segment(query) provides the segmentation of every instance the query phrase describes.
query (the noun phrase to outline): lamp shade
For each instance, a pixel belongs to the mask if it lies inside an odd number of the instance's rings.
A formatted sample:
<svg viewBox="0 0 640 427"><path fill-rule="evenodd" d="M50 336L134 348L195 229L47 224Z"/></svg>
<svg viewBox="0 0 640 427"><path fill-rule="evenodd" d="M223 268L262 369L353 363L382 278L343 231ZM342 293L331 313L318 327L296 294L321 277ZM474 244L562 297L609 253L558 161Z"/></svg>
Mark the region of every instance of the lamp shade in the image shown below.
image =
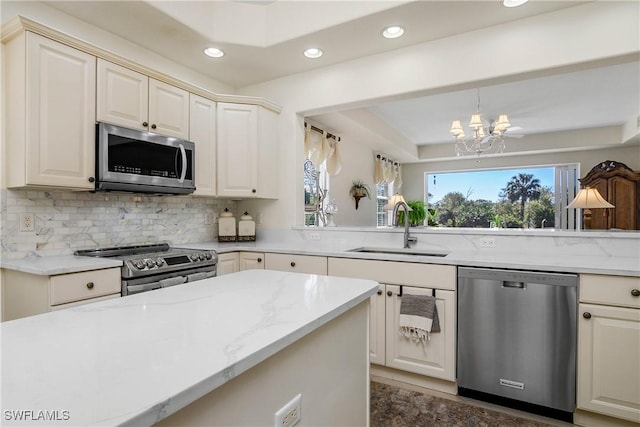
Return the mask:
<svg viewBox="0 0 640 427"><path fill-rule="evenodd" d="M397 203L402 202L406 203L406 202L403 196L399 193L395 193L389 200L387 204L385 205L384 209L387 210L393 210L395 206ZM409 206L409 211L413 210Z"/></svg>
<svg viewBox="0 0 640 427"><path fill-rule="evenodd" d="M469 126L473 128L481 128L483 125L480 113L475 113L477 114L473 114L470 121Z"/></svg>
<svg viewBox="0 0 640 427"><path fill-rule="evenodd" d="M606 201L600 193L595 188L587 187L580 190L577 194L573 201L566 208L582 208L586 209L597 208L614 208L615 206Z"/></svg>

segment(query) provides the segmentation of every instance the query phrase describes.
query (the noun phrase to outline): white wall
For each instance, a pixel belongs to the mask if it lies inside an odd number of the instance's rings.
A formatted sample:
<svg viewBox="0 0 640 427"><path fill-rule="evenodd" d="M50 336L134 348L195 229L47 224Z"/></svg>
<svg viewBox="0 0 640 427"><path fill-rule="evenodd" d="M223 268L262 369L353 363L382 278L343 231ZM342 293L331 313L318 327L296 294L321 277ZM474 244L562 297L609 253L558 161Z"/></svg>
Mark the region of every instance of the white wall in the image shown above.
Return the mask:
<svg viewBox="0 0 640 427"><path fill-rule="evenodd" d="M637 2L593 2L558 11L409 47L279 79L239 90L243 94L264 97L284 106L280 115L279 132L281 140L280 199L276 202L265 203L257 208L263 212L264 227L279 227L302 223L303 200L301 189L302 175L303 115L370 105L382 99L404 95L424 94L443 88L455 89L466 84L522 75L530 76L548 74L558 69L611 60L617 57L637 55L640 50L637 39L640 28ZM508 52L508 55L490 55L491 52Z"/></svg>

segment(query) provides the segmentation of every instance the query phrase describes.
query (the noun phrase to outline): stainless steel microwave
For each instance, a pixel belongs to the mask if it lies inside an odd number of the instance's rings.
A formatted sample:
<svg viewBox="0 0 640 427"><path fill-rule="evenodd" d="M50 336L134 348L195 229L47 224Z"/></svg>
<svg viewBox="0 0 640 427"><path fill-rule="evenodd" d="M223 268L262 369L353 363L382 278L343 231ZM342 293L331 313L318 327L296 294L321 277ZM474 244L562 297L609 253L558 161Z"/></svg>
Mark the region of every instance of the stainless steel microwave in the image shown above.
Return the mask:
<svg viewBox="0 0 640 427"><path fill-rule="evenodd" d="M189 194L195 190L194 158L195 154L194 142L100 122L96 124L96 191L122 191L163 194Z"/></svg>

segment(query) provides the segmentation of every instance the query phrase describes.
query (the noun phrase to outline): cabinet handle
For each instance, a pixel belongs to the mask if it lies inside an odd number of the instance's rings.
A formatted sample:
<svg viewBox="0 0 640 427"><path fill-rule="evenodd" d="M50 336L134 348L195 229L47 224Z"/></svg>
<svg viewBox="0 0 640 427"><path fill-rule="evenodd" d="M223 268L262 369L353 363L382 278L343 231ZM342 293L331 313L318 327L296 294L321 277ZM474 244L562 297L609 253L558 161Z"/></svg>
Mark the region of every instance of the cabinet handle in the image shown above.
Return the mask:
<svg viewBox="0 0 640 427"><path fill-rule="evenodd" d="M152 124L151 127L152 129L156 129L157 128L156 124Z"/></svg>
<svg viewBox="0 0 640 427"><path fill-rule="evenodd" d="M635 297L636 297L640 296L640 290L636 289L632 289L631 291L631 295Z"/></svg>
<svg viewBox="0 0 640 427"><path fill-rule="evenodd" d="M382 295L383 291L382 293L382 290L378 290L377 293L377 295Z"/></svg>
<svg viewBox="0 0 640 427"><path fill-rule="evenodd" d="M255 193L258 191L255 189L250 190L253 192L251 193Z"/></svg>
<svg viewBox="0 0 640 427"><path fill-rule="evenodd" d="M393 292L391 291L387 291L387 296L391 297L393 294Z"/></svg>
<svg viewBox="0 0 640 427"><path fill-rule="evenodd" d="M146 121L142 123L143 127L148 127L148 121L147 123Z"/></svg>
<svg viewBox="0 0 640 427"><path fill-rule="evenodd" d="M586 319L590 319L592 317L591 313L587 312L585 312L584 314L583 312L583 317Z"/></svg>
<svg viewBox="0 0 640 427"><path fill-rule="evenodd" d="M87 289L93 289L94 287L94 283L92 282L88 282L86 285Z"/></svg>
<svg viewBox="0 0 640 427"><path fill-rule="evenodd" d="M90 177L89 176L88 181L91 183L95 182L95 178L94 177Z"/></svg>
<svg viewBox="0 0 640 427"><path fill-rule="evenodd" d="M292 261L291 264L290 262L291 267L295 267L296 265L296 263Z"/></svg>
<svg viewBox="0 0 640 427"><path fill-rule="evenodd" d="M262 262L262 258L257 258L257 262L260 263Z"/></svg>

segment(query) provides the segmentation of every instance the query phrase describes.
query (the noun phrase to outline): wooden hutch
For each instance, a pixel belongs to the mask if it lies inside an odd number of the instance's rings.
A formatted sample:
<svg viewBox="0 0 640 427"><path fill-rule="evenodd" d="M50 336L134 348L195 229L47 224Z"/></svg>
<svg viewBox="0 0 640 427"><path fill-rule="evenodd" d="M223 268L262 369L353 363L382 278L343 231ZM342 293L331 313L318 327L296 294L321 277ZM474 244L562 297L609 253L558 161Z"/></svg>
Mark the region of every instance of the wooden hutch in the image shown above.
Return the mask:
<svg viewBox="0 0 640 427"><path fill-rule="evenodd" d="M590 229L607 229L640 230L640 173L634 171L621 162L608 160L598 164L584 177L579 180L582 186L596 188L605 199L616 207L609 209L592 209Z"/></svg>

